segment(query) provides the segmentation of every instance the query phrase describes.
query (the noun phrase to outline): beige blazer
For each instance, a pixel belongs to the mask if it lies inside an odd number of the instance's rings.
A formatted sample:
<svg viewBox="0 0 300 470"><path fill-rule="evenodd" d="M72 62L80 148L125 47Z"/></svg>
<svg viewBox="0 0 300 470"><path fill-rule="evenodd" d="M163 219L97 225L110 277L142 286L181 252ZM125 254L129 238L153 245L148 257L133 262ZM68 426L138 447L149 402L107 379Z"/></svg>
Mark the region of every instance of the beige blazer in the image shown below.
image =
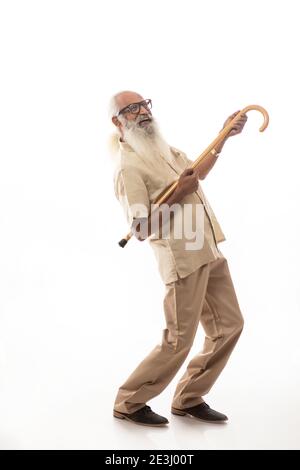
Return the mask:
<svg viewBox="0 0 300 470"><path fill-rule="evenodd" d="M154 155L147 159L143 158L135 152L130 145L119 140L119 153L114 173L114 185L115 195L121 203L130 228L134 219L140 217L147 217L150 213L151 205L162 191L170 184L175 181L182 172L193 163L182 151L170 146L172 156L171 161L162 155ZM194 228L196 221L196 206L200 204L204 215L204 222L201 227L197 223L197 231L201 230L201 235L204 239L201 249L192 250L186 248L188 243L194 240L183 236L179 239L174 236L174 223L170 227L169 238L159 237L151 235L148 239L158 262L159 271L165 285L188 275L203 265L216 259L221 253L217 246L218 243L226 239L223 232L199 182L198 190L194 193L187 196L180 201L180 205L190 205L190 213L189 222Z"/></svg>

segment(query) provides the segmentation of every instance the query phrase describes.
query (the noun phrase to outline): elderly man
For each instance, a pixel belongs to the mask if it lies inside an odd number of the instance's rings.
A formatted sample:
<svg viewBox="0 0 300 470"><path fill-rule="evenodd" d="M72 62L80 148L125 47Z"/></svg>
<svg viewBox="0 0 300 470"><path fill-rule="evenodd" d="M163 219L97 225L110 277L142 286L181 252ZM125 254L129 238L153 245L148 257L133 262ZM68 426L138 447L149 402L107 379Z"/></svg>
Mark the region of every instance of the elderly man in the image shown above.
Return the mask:
<svg viewBox="0 0 300 470"><path fill-rule="evenodd" d="M158 261L159 272L165 285L164 310L166 326L162 333L162 340L137 367L119 389L114 403L113 414L116 418L126 419L137 424L152 426L164 426L169 422L166 418L155 413L146 402L161 393L173 378L188 355L200 321L205 333L203 349L188 363L187 368L177 385L172 402L171 413L180 416L189 416L204 421L217 423L227 421L227 416L210 408L203 398L209 391L224 367L243 329L243 320L226 259L217 246L225 237L199 182L204 179L215 163L227 138L241 132L248 117L243 114L225 139L216 146L195 171L190 168L192 163L185 153L171 146L165 141L151 112L152 101L135 92L124 91L112 96L110 109L112 121L117 128L116 137L118 150L114 179L115 193L123 208L130 228L138 240L148 239ZM158 196L178 178L178 186L161 207L153 205ZM234 118L236 111L225 122L223 128Z"/></svg>

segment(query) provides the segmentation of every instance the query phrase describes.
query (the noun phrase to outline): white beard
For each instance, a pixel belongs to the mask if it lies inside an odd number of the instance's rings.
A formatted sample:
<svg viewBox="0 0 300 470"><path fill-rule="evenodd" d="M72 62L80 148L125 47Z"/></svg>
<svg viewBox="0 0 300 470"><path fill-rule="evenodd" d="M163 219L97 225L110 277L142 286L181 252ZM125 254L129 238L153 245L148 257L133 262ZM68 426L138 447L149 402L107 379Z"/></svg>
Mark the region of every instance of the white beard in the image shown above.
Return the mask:
<svg viewBox="0 0 300 470"><path fill-rule="evenodd" d="M133 121L123 121L124 125L123 129L124 135L124 139L133 149L140 156L151 160L156 157L161 158L160 155L170 161L172 160L172 155L170 147L161 134L156 120L152 116L152 121L144 127L141 127Z"/></svg>

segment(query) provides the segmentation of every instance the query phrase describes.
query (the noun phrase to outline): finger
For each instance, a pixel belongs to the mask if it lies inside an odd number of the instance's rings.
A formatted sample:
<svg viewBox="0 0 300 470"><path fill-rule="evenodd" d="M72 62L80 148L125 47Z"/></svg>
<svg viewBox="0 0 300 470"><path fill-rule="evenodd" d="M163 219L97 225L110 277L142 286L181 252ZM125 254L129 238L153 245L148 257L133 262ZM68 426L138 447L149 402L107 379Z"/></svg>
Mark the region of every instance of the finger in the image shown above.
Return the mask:
<svg viewBox="0 0 300 470"><path fill-rule="evenodd" d="M182 176L188 176L193 175L194 171L193 168L188 168L184 170L182 174Z"/></svg>
<svg viewBox="0 0 300 470"><path fill-rule="evenodd" d="M194 182L197 182L197 178L195 174L191 175L187 176L187 177L191 184Z"/></svg>

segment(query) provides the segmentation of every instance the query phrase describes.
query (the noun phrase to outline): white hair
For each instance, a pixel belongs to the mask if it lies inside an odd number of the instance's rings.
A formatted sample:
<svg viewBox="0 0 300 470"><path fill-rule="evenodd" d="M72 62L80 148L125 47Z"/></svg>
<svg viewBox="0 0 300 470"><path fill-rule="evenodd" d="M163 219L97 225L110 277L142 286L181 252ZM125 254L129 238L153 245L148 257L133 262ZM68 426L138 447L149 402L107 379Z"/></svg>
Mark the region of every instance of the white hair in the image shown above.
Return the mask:
<svg viewBox="0 0 300 470"><path fill-rule="evenodd" d="M115 117L119 110L119 106L117 104L117 96L121 93L117 93L110 98L108 108L108 112L109 118Z"/></svg>
<svg viewBox="0 0 300 470"><path fill-rule="evenodd" d="M116 116L119 111L119 107L117 103L117 97L124 93L136 93L129 90L122 90L112 96L109 101L108 110L109 117L110 119L115 116Z"/></svg>
<svg viewBox="0 0 300 470"><path fill-rule="evenodd" d="M120 135L118 131L119 130L116 130L110 134L107 141L107 144L109 152L112 158L114 158L118 152L119 148L119 139ZM116 116L119 110L119 107L117 103L117 97L123 92L121 91L112 96L109 101L108 108L108 115L109 119L111 119L115 116Z"/></svg>

